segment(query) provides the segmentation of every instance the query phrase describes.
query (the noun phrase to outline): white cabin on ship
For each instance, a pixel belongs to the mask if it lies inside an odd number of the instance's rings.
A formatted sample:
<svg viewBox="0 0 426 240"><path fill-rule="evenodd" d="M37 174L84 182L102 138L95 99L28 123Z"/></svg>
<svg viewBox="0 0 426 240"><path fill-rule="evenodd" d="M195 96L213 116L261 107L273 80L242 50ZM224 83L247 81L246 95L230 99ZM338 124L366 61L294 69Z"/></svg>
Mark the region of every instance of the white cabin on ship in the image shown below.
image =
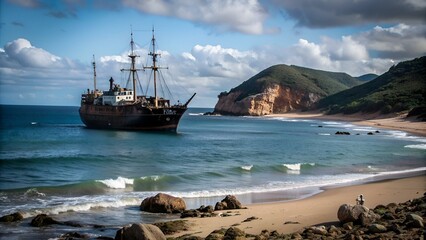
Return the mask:
<svg viewBox="0 0 426 240"><path fill-rule="evenodd" d="M130 89L122 88L118 85L113 83L115 82L114 81L111 77L110 80L110 87L109 91L104 91L102 95L102 105L117 106L122 105L131 104L135 102L134 95L133 91Z"/></svg>

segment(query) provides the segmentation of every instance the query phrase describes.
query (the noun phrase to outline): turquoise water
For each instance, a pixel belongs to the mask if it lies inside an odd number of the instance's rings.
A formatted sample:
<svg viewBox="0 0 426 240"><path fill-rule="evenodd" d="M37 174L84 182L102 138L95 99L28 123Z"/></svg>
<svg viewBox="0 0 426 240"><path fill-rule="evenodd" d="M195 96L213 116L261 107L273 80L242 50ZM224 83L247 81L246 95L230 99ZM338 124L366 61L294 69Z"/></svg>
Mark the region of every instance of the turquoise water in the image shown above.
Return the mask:
<svg viewBox="0 0 426 240"><path fill-rule="evenodd" d="M185 198L190 208L196 208L203 204L213 205L227 194L237 195L244 204L267 201L275 201L299 198L318 192L321 187L339 184L349 184L397 177L403 174L426 174L426 138L414 136L404 132L357 126L349 123L319 120L252 117L204 116L201 114L213 109L189 109L182 119L177 134L94 130L86 129L79 119L77 107L11 106L2 105L1 109L0 176L0 216L21 210L30 222L31 217L40 213L55 214L57 219L72 220L104 224L113 232L121 225L133 222L148 222L167 217L163 215L143 214L137 209L143 198L162 192ZM0 224L0 236L39 236L55 237L66 229L40 233L28 228L25 222L14 226ZM349 136L335 135L335 131L349 131ZM100 233L90 228L85 230L96 235ZM366 133L380 131L371 136Z"/></svg>

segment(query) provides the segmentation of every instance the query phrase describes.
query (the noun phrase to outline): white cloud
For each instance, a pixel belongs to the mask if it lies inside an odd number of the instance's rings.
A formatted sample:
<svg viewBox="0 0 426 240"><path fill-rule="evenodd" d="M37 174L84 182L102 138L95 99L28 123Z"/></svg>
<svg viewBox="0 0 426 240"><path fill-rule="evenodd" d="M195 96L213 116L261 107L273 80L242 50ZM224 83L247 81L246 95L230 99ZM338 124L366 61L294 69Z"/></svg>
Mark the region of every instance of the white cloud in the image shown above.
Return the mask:
<svg viewBox="0 0 426 240"><path fill-rule="evenodd" d="M269 33L276 30L270 29L265 29L264 24L267 14L266 9L256 0L226 0L204 1L199 1L195 2L190 0L122 0L124 5L135 8L145 13L156 14L166 16L170 16L191 21L197 24L208 24L221 31L237 31L249 34L256 34Z"/></svg>
<svg viewBox="0 0 426 240"><path fill-rule="evenodd" d="M418 57L426 54L426 26L422 25L416 25L412 26L404 24L400 24L386 28L379 26L377 26L373 29L354 36L353 38L365 45L370 50L376 52L379 57L387 58L402 59Z"/></svg>
<svg viewBox="0 0 426 240"><path fill-rule="evenodd" d="M21 38L18 39L13 41L6 44L4 51L8 58L9 64L13 63L17 63L22 67L38 67L42 68L53 67L61 67L67 64L59 57L52 54L42 49L32 46L28 40Z"/></svg>
<svg viewBox="0 0 426 240"><path fill-rule="evenodd" d="M343 36L340 41L325 37L323 39L325 49L330 55L331 59L336 60L354 60L358 61L361 60L365 60L369 58L369 55L366 46L354 40L352 36Z"/></svg>
<svg viewBox="0 0 426 240"><path fill-rule="evenodd" d="M257 71L251 67L252 63L257 60L257 54L251 51L239 51L235 49L228 48L224 48L219 45L214 46L212 45L200 46L202 45L197 45L193 47L191 54L195 59L195 68L200 76L221 77L226 77L231 78L245 76L253 74Z"/></svg>
<svg viewBox="0 0 426 240"><path fill-rule="evenodd" d="M81 91L85 87L84 82L87 78L88 68L79 62L57 56L43 49L35 47L26 39L20 38L6 44L0 54L0 86L1 94L0 101L18 101L23 98L31 101L18 102L21 104L48 104L71 105L65 101L64 95L72 91L78 96ZM49 101L45 97L49 95L55 96L55 99ZM78 103L77 99L74 104Z"/></svg>

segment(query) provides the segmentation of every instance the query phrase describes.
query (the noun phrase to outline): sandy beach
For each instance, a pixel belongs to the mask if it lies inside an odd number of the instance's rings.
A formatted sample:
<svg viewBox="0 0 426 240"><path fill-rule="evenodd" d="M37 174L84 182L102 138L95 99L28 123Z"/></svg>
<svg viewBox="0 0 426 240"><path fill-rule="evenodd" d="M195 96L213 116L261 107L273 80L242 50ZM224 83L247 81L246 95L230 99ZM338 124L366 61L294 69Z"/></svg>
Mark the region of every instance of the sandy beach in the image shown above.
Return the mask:
<svg viewBox="0 0 426 240"><path fill-rule="evenodd" d="M411 177L368 183L359 185L329 188L318 194L304 199L284 202L265 203L248 205L246 209L227 211L223 211L231 216L224 217L202 218L188 218L191 227L188 231L175 234L174 237L181 236L187 234L203 237L207 236L214 230L236 226L247 233L252 234L259 234L263 230L273 231L275 230L281 233L290 233L295 232L307 226L333 224L338 224L337 211L340 205L345 203L350 204L356 204L355 199L359 194L363 194L366 199L365 207L373 208L379 204L400 203L423 196L426 191L426 175ZM292 113L269 115L272 117L319 119L350 122L356 124L403 131L420 136L426 136L426 122L420 122L406 119L402 116L385 118L372 115L325 115L321 113L299 113ZM251 217L255 220L246 221Z"/></svg>
<svg viewBox="0 0 426 240"><path fill-rule="evenodd" d="M205 237L215 230L223 228L228 228L232 226L236 226L247 233L254 234L259 234L263 230L271 231L275 230L281 233L290 233L298 231L304 227L314 225L337 224L338 220L337 215L337 211L340 205L346 203L351 204L355 204L355 199L359 194L363 194L366 199L365 207L373 208L379 204L399 203L423 196L423 194L426 190L426 176L421 176L377 182L359 185L334 188L328 189L316 195L304 199L285 202L268 203L248 205L246 209L227 211L231 216L223 217L201 218L188 218L191 227L189 231L177 233L174 237L180 236L188 234ZM255 220L245 222L243 221L255 216Z"/></svg>

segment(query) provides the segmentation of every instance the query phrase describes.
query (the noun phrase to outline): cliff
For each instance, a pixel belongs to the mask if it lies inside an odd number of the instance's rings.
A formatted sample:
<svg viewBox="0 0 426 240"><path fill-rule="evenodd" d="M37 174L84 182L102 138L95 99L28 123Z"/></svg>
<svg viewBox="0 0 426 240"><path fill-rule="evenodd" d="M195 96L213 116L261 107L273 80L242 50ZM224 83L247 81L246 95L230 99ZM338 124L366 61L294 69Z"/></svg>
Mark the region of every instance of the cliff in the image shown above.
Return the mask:
<svg viewBox="0 0 426 240"><path fill-rule="evenodd" d="M276 113L283 113L294 110L301 110L309 108L320 99L331 94L347 89L353 86L359 85L362 82L344 73L339 73L329 72L294 66L280 65L276 65L262 71L235 88L231 89L230 92L224 92L219 95L219 99L215 107L214 113L226 115L248 115L257 116Z"/></svg>

